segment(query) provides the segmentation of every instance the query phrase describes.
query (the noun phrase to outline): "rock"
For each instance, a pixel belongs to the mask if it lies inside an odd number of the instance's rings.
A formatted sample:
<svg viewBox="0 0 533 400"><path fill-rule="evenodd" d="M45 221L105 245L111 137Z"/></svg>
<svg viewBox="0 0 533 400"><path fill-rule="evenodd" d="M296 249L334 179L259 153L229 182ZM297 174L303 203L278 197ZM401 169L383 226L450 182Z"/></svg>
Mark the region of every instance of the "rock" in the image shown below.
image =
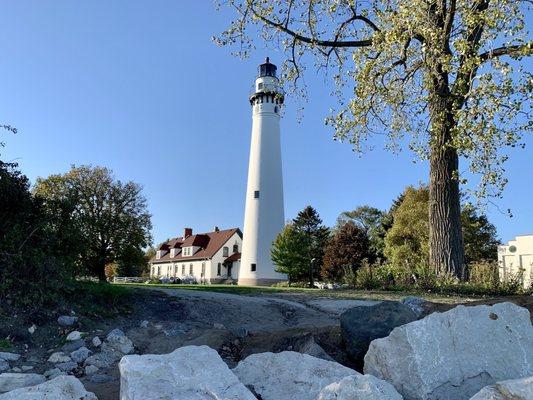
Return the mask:
<svg viewBox="0 0 533 400"><path fill-rule="evenodd" d="M62 371L58 368L54 368L47 371L43 374L47 379L53 379L57 377L58 376L66 375L66 373Z"/></svg>
<svg viewBox="0 0 533 400"><path fill-rule="evenodd" d="M69 353L87 345L84 339L80 339L75 341L65 343L62 347L61 350L66 353Z"/></svg>
<svg viewBox="0 0 533 400"><path fill-rule="evenodd" d="M230 332L235 336L239 338L243 339L247 337L249 332L248 331L245 327L239 327L231 329L230 328Z"/></svg>
<svg viewBox="0 0 533 400"><path fill-rule="evenodd" d="M6 371L10 369L10 366L8 362L2 359L0 359L0 373Z"/></svg>
<svg viewBox="0 0 533 400"><path fill-rule="evenodd" d="M49 357L47 361L51 363L62 363L71 361L71 358L67 355L62 352L55 352Z"/></svg>
<svg viewBox="0 0 533 400"><path fill-rule="evenodd" d="M85 361L85 365L91 365L95 366L99 368L106 368L110 366L114 363L118 361L123 355L115 350L109 349L108 350L97 353L88 357Z"/></svg>
<svg viewBox="0 0 533 400"><path fill-rule="evenodd" d="M31 334L32 334L36 331L37 327L34 323L33 325L28 328L28 332Z"/></svg>
<svg viewBox="0 0 533 400"><path fill-rule="evenodd" d="M425 311L425 305L429 304L429 302L422 298L414 296L408 296L403 299L402 299L401 303L406 305L407 306L418 316L422 315Z"/></svg>
<svg viewBox="0 0 533 400"><path fill-rule="evenodd" d="M242 383L253 390L263 400L315 400L321 389L330 384L336 382L349 375L360 375L359 373L338 363L317 358L308 355L290 351L278 353L264 353L254 354L239 362L233 371Z"/></svg>
<svg viewBox="0 0 533 400"><path fill-rule="evenodd" d="M0 400L58 400L97 400L97 397L91 392L86 391L82 383L76 378L72 376L60 376L48 381L34 386L17 389L10 392L0 395Z"/></svg>
<svg viewBox="0 0 533 400"><path fill-rule="evenodd" d="M529 376L529 377L504 381L485 387L469 400L529 400L533 399L533 376Z"/></svg>
<svg viewBox="0 0 533 400"><path fill-rule="evenodd" d="M145 320L143 320L142 322L141 320L140 327L143 328L147 328L149 324L149 321Z"/></svg>
<svg viewBox="0 0 533 400"><path fill-rule="evenodd" d="M44 382L47 379L42 375L31 373L2 373L0 376L0 393L8 392L17 389L25 387L37 385Z"/></svg>
<svg viewBox="0 0 533 400"><path fill-rule="evenodd" d="M21 367L22 371L27 372L25 371L33 370L34 368L33 366L25 365L24 365Z"/></svg>
<svg viewBox="0 0 533 400"><path fill-rule="evenodd" d="M325 351L321 346L317 344L312 335L305 335L305 336L296 341L293 346L293 350L301 353L310 355L314 357L319 358L330 361L334 361L332 357L327 353Z"/></svg>
<svg viewBox="0 0 533 400"><path fill-rule="evenodd" d="M99 347L102 343L99 337L97 336L96 336L92 339L92 343L94 347Z"/></svg>
<svg viewBox="0 0 533 400"><path fill-rule="evenodd" d="M73 351L70 355L73 361L77 363L81 363L87 359L92 352L92 351L85 347L81 347L80 349Z"/></svg>
<svg viewBox="0 0 533 400"><path fill-rule="evenodd" d="M89 365L85 367L85 373L86 375L90 375L94 374L99 371L99 368L95 366L91 365Z"/></svg>
<svg viewBox="0 0 533 400"><path fill-rule="evenodd" d="M339 381L330 384L321 390L316 400L402 400L403 398L392 385L371 375L352 375L344 378Z"/></svg>
<svg viewBox="0 0 533 400"><path fill-rule="evenodd" d="M69 362L60 363L56 364L56 367L59 369L64 372L70 372L78 367L77 363L73 361L69 361Z"/></svg>
<svg viewBox="0 0 533 400"><path fill-rule="evenodd" d="M117 380L117 378L115 377L104 374L93 374L88 377L88 380L93 383L105 383Z"/></svg>
<svg viewBox="0 0 533 400"><path fill-rule="evenodd" d="M63 315L58 317L57 321L59 325L67 327L70 326L74 325L78 320L78 317L72 316Z"/></svg>
<svg viewBox="0 0 533 400"><path fill-rule="evenodd" d="M16 361L20 359L20 354L13 353L7 352L0 352L0 359L7 361Z"/></svg>
<svg viewBox="0 0 533 400"><path fill-rule="evenodd" d="M133 352L134 347L132 341L125 335L123 331L117 328L111 331L107 336L105 341L102 346L104 347L111 348L118 351L123 354L128 354Z"/></svg>
<svg viewBox="0 0 533 400"><path fill-rule="evenodd" d="M407 306L397 302L388 301L384 301L369 307L367 306L356 307L349 309L340 315L341 334L346 346L346 350L352 359L357 360L361 360L367 351L371 341L378 338L382 338L388 335L395 327L403 325L413 321L417 319L417 315Z"/></svg>
<svg viewBox="0 0 533 400"><path fill-rule="evenodd" d="M11 372L22 372L22 369L18 367L13 367L11 370Z"/></svg>
<svg viewBox="0 0 533 400"><path fill-rule="evenodd" d="M373 341L365 357L364 371L393 384L406 399L468 399L482 388L500 381L533 375L533 328L528 310L510 303L500 303L492 306L483 305L470 307L458 306L444 313L434 313L422 319L394 329L388 337Z"/></svg>
<svg viewBox="0 0 533 400"><path fill-rule="evenodd" d="M123 357L119 364L119 368L121 376L121 385L120 396L121 400L146 399L177 399L188 400L199 399L256 400L252 393L243 385L231 371L220 357L216 351L206 346L185 346L177 349L171 353L163 355L130 355Z"/></svg>
<svg viewBox="0 0 533 400"><path fill-rule="evenodd" d="M219 323L214 323L213 326L214 329L225 330L226 328L223 324Z"/></svg>
<svg viewBox="0 0 533 400"><path fill-rule="evenodd" d="M78 331L73 331L69 333L66 338L66 341L70 342L80 340L82 337L82 333Z"/></svg>

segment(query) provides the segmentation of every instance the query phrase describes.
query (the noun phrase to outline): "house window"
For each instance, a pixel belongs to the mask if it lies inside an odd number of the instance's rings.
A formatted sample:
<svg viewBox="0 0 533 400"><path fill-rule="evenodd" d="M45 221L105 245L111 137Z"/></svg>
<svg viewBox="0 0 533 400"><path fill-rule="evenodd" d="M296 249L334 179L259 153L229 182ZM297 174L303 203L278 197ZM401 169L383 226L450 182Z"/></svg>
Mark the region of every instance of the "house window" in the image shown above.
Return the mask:
<svg viewBox="0 0 533 400"><path fill-rule="evenodd" d="M178 274L178 266L176 263L174 270L174 275L177 276Z"/></svg>
<svg viewBox="0 0 533 400"><path fill-rule="evenodd" d="M201 277L204 277L205 275L205 262L202 262L201 275Z"/></svg>
<svg viewBox="0 0 533 400"><path fill-rule="evenodd" d="M236 242L233 246L233 253L237 253L238 251L238 245Z"/></svg>
<svg viewBox="0 0 533 400"><path fill-rule="evenodd" d="M257 199L259 198L260 192L258 191L254 191L254 198Z"/></svg>
<svg viewBox="0 0 533 400"><path fill-rule="evenodd" d="M253 263L251 265L251 270L252 272L256 271L256 265L257 264Z"/></svg>
<svg viewBox="0 0 533 400"><path fill-rule="evenodd" d="M225 246L224 248L223 246L223 257L228 257L229 253L228 255L229 251L229 248Z"/></svg>
<svg viewBox="0 0 533 400"><path fill-rule="evenodd" d="M161 268L159 265L157 268L157 275L160 276L161 274Z"/></svg>
<svg viewBox="0 0 533 400"><path fill-rule="evenodd" d="M184 276L185 276L185 268L186 268L185 264L182 264L182 271L181 275Z"/></svg>
<svg viewBox="0 0 533 400"><path fill-rule="evenodd" d="M193 264L190 264L189 271L189 275L193 275Z"/></svg>
<svg viewBox="0 0 533 400"><path fill-rule="evenodd" d="M221 263L218 263L217 268L217 276L220 276L221 274Z"/></svg>

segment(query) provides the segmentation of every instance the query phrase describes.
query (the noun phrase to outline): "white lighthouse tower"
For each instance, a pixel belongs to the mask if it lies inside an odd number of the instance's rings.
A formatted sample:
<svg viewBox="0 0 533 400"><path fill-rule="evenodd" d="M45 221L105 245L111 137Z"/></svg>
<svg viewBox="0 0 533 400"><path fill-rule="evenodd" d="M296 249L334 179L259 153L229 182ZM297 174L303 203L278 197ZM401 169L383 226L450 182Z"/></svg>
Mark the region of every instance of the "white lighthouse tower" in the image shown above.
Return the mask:
<svg viewBox="0 0 533 400"><path fill-rule="evenodd" d="M266 63L259 65L259 74L255 81L254 89L249 99L252 106L252 128L244 224L242 252L238 283L240 285L265 285L288 279L286 275L275 272L275 267L271 259L270 252L272 243L276 237L284 228L284 209L280 133L280 111L284 98L276 73L277 67L266 58Z"/></svg>

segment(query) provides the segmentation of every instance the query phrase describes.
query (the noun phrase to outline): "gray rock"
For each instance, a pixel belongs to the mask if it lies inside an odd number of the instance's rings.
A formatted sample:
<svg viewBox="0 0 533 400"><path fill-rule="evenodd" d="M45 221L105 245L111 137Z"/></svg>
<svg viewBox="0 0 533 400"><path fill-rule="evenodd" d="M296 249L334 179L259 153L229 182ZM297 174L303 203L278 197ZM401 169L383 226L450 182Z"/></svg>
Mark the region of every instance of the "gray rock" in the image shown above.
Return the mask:
<svg viewBox="0 0 533 400"><path fill-rule="evenodd" d="M96 396L91 392L87 392L81 382L76 378L72 376L59 376L47 382L41 383L34 386L16 389L0 396L0 400L85 400L98 400Z"/></svg>
<svg viewBox="0 0 533 400"><path fill-rule="evenodd" d="M235 328L230 329L230 330L231 333L238 338L239 338L243 339L247 337L249 332L248 331L245 327L237 327Z"/></svg>
<svg viewBox="0 0 533 400"><path fill-rule="evenodd" d="M169 399L192 400L197 399L256 400L252 393L245 387L229 369L216 351L206 346L184 346L169 354L161 355L128 355L123 357L119 364L121 379L120 400L146 399Z"/></svg>
<svg viewBox="0 0 533 400"><path fill-rule="evenodd" d="M66 353L69 353L87 345L84 339L80 339L75 341L65 343L62 347L61 350Z"/></svg>
<svg viewBox="0 0 533 400"><path fill-rule="evenodd" d="M56 364L56 366L57 368L64 372L70 372L78 367L77 363L73 361L68 362L60 363Z"/></svg>
<svg viewBox="0 0 533 400"><path fill-rule="evenodd" d="M99 347L102 343L99 337L97 336L96 336L92 339L92 343L94 347Z"/></svg>
<svg viewBox="0 0 533 400"><path fill-rule="evenodd" d="M315 400L322 388L347 376L354 375L362 375L357 372L338 363L316 358L308 355L290 351L278 353L266 353L254 354L239 362L233 370L241 382L255 392L263 400Z"/></svg>
<svg viewBox="0 0 533 400"><path fill-rule="evenodd" d="M37 385L44 382L47 379L42 375L31 373L2 373L0 376L0 393L8 392L17 389L25 387Z"/></svg>
<svg viewBox="0 0 533 400"><path fill-rule="evenodd" d="M392 385L371 375L350 375L337 382L330 384L321 390L316 400L402 400L403 398Z"/></svg>
<svg viewBox="0 0 533 400"><path fill-rule="evenodd" d="M10 366L8 362L4 360L0 359L0 373L3 372L4 372L10 369Z"/></svg>
<svg viewBox="0 0 533 400"><path fill-rule="evenodd" d="M504 381L485 387L469 400L529 400L533 399L533 376L529 376L529 377Z"/></svg>
<svg viewBox="0 0 533 400"><path fill-rule="evenodd" d="M20 354L13 353L7 352L0 352L0 359L7 361L16 361L20 359Z"/></svg>
<svg viewBox="0 0 533 400"><path fill-rule="evenodd" d="M425 306L430 303L429 302L422 298L414 296L408 296L403 299L402 299L401 303L404 304L410 308L418 316L422 315L425 311Z"/></svg>
<svg viewBox="0 0 533 400"><path fill-rule="evenodd" d="M43 375L48 379L53 379L59 376L66 375L67 375L66 373L62 371L58 368L52 368L54 369L47 370Z"/></svg>
<svg viewBox="0 0 533 400"><path fill-rule="evenodd" d="M351 308L343 313L340 318L341 334L346 346L346 350L352 359L356 360L361 360L367 351L371 341L378 338L382 338L388 335L395 327L403 325L413 321L417 319L417 315L407 306L397 302L388 301L384 301L369 307L365 306Z"/></svg>
<svg viewBox="0 0 533 400"><path fill-rule="evenodd" d="M63 363L71 361L71 359L69 356L62 352L56 352L52 354L51 354L47 361L51 363Z"/></svg>
<svg viewBox="0 0 533 400"><path fill-rule="evenodd" d="M81 347L81 348L74 351L70 353L70 358L77 363L81 363L87 359L92 352L92 351L85 347Z"/></svg>
<svg viewBox="0 0 533 400"><path fill-rule="evenodd" d="M99 371L99 368L95 366L91 365L89 365L85 367L85 375L90 375L94 374Z"/></svg>
<svg viewBox="0 0 533 400"><path fill-rule="evenodd" d="M22 369L18 367L14 367L9 371L14 372L22 372Z"/></svg>
<svg viewBox="0 0 533 400"><path fill-rule="evenodd" d="M117 378L109 375L103 374L93 374L88 377L88 380L93 383L105 383L117 380Z"/></svg>
<svg viewBox="0 0 533 400"><path fill-rule="evenodd" d="M334 361L332 357L319 345L317 344L312 335L306 335L295 342L293 346L293 350L303 354L307 354L314 357L319 358L330 361Z"/></svg>
<svg viewBox="0 0 533 400"><path fill-rule="evenodd" d="M149 324L149 321L145 320L143 320L142 322L141 320L140 327L143 328L147 328Z"/></svg>
<svg viewBox="0 0 533 400"><path fill-rule="evenodd" d="M394 329L388 337L373 341L365 357L364 371L393 384L406 399L468 399L482 388L500 381L533 375L533 328L528 310L510 303L500 303L493 306L480 305L471 307L459 306L444 313L434 313L420 320Z"/></svg>
<svg viewBox="0 0 533 400"><path fill-rule="evenodd" d="M35 368L32 366L28 365L24 365L21 367L22 371L26 372L27 371L32 370Z"/></svg>
<svg viewBox="0 0 533 400"><path fill-rule="evenodd" d="M82 333L76 330L69 333L66 338L66 341L70 342L80 340L82 337Z"/></svg>
<svg viewBox="0 0 533 400"><path fill-rule="evenodd" d="M111 349L107 349L99 353L94 354L88 357L85 361L85 365L91 365L95 366L99 368L106 368L117 362L123 355L123 354L115 350Z"/></svg>
<svg viewBox="0 0 533 400"><path fill-rule="evenodd" d="M125 335L123 331L117 328L111 331L107 336L102 346L103 350L111 348L123 354L128 354L133 352L134 348L132 341Z"/></svg>
<svg viewBox="0 0 533 400"><path fill-rule="evenodd" d="M58 317L57 321L59 325L67 327L70 326L74 325L78 320L78 317L72 316L63 315Z"/></svg>

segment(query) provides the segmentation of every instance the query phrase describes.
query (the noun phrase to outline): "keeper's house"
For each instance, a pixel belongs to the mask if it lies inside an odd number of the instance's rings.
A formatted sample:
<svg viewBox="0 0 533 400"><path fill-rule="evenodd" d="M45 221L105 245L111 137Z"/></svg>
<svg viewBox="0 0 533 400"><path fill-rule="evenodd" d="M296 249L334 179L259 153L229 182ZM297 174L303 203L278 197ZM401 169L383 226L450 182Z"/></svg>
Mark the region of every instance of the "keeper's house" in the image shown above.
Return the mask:
<svg viewBox="0 0 533 400"><path fill-rule="evenodd" d="M178 278L182 281L187 282L207 283L234 282L238 278L240 263L240 253L242 246L242 234L239 228L220 230L216 226L214 231L194 235L191 228L185 228L183 236L169 240L161 245L157 250L156 254L150 261L150 274L152 278Z"/></svg>
<svg viewBox="0 0 533 400"><path fill-rule="evenodd" d="M533 235L519 235L513 240L504 245L498 246L499 275L501 281L506 281L518 277L525 288L529 288L533 283Z"/></svg>

